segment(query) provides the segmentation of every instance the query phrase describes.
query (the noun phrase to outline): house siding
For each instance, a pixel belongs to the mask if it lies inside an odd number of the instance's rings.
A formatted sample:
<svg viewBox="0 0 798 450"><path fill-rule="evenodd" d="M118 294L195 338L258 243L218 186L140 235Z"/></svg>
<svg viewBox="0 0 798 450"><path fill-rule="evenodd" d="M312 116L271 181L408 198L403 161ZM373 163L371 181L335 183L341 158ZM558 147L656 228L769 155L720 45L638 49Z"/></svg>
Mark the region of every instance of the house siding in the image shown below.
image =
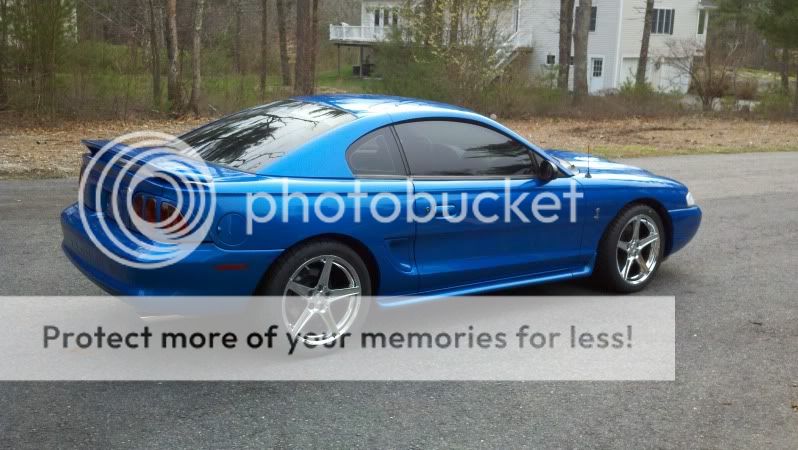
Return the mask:
<svg viewBox="0 0 798 450"><path fill-rule="evenodd" d="M525 35L529 38L530 46L534 49L530 62L529 69L532 73L541 74L549 70L554 71L559 62L559 2L552 0L521 0L521 6L522 27ZM604 57L603 83L597 88L590 88L594 92L615 88L617 82L615 70L618 50L618 26L619 16L618 12L621 6L622 0L593 0L593 6L597 7L596 32L590 32L588 44L588 58L599 57ZM549 66L547 61L548 55L555 55L555 67ZM571 86L573 82L573 71L571 71Z"/></svg>
<svg viewBox="0 0 798 450"><path fill-rule="evenodd" d="M669 56L667 42L672 39L704 39L698 36L699 8L699 0L656 0L655 9L675 9L673 35L667 34L652 34L649 47L649 63L647 69L647 80L658 90L686 92L689 86L689 78L667 62ZM621 85L625 80L633 80L637 69L645 15L645 2L641 0L625 0L621 45L622 51L622 62L618 76Z"/></svg>

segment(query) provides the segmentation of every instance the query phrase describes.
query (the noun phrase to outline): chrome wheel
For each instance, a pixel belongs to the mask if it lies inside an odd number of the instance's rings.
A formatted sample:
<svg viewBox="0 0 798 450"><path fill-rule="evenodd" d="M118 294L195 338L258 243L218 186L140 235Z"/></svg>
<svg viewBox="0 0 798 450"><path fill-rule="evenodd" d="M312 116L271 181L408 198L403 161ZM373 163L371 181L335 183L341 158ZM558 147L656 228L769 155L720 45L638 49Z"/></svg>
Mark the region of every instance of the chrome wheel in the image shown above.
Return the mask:
<svg viewBox="0 0 798 450"><path fill-rule="evenodd" d="M621 277L625 282L635 285L645 282L650 277L657 265L660 251L660 231L655 220L644 214L633 216L625 225L618 238L616 255L617 269Z"/></svg>
<svg viewBox="0 0 798 450"><path fill-rule="evenodd" d="M361 302L362 286L357 273L353 266L343 258L333 255L321 255L313 258L305 262L293 273L284 289L282 300L282 313L284 322L291 334L303 342L312 345L322 345L333 341L346 332L356 319Z"/></svg>

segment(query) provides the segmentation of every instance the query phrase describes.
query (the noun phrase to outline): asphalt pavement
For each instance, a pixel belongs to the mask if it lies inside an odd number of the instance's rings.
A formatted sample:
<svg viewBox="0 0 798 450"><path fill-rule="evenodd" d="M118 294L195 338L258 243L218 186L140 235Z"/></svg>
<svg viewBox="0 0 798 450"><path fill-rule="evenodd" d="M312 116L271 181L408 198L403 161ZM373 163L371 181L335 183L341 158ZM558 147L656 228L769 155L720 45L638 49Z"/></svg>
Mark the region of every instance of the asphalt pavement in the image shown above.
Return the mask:
<svg viewBox="0 0 798 450"><path fill-rule="evenodd" d="M626 161L687 183L705 213L699 236L685 249L667 260L645 294L676 296L676 382L350 382L144 383L138 382L0 383L0 448L134 447L227 448L241 447L424 448L434 447L553 448L611 447L640 448L795 448L798 435L798 153L706 155L638 159ZM0 295L98 295L102 292L73 268L61 253L58 213L76 198L76 180L35 180L27 181L0 181ZM597 294L585 283L563 283L508 291L500 294L547 295ZM401 310L403 314L423 314L423 306Z"/></svg>

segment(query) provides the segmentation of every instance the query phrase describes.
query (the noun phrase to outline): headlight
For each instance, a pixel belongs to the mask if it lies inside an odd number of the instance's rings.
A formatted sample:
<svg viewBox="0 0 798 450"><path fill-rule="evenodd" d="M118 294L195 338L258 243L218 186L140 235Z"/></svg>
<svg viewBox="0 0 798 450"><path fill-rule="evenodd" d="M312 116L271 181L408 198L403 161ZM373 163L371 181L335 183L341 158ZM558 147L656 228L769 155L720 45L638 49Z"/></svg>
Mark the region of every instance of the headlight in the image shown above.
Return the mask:
<svg viewBox="0 0 798 450"><path fill-rule="evenodd" d="M688 207L691 207L696 205L696 203L692 193L688 192L686 195L686 203Z"/></svg>

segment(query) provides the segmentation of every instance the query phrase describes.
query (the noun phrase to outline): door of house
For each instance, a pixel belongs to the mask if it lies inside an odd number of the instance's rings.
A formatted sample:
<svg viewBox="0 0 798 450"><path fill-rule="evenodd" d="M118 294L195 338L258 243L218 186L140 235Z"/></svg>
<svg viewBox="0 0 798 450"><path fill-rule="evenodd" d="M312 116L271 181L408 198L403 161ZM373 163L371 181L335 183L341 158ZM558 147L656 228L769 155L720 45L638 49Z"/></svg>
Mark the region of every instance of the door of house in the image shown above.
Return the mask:
<svg viewBox="0 0 798 450"><path fill-rule="evenodd" d="M595 93L604 89L604 56L596 56L590 58L590 63L589 68L590 92Z"/></svg>

